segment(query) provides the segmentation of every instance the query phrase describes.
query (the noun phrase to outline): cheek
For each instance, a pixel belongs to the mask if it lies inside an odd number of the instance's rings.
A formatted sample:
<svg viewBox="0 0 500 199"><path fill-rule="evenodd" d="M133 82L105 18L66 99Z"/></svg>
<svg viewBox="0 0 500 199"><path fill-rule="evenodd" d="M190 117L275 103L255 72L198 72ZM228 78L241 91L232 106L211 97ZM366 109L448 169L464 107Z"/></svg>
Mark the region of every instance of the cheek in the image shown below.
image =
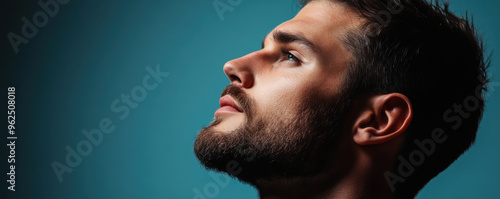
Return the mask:
<svg viewBox="0 0 500 199"><path fill-rule="evenodd" d="M295 118L298 113L298 109L304 98L304 93L309 89L307 82L302 81L294 78L280 78L273 81L265 82L261 82L260 86L255 89L255 93L254 95L256 103L257 117L271 118L290 119Z"/></svg>

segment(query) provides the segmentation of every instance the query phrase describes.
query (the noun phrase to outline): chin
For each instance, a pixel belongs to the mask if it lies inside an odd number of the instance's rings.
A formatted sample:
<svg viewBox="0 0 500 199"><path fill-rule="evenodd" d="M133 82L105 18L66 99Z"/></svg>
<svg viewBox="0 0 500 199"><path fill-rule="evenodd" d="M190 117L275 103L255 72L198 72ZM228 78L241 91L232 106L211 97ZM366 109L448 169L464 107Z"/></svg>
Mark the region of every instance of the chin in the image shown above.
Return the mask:
<svg viewBox="0 0 500 199"><path fill-rule="evenodd" d="M217 131L228 132L233 131L245 124L245 120L244 116L230 115L230 116L223 115L225 116L216 116L214 120L210 126L215 130Z"/></svg>

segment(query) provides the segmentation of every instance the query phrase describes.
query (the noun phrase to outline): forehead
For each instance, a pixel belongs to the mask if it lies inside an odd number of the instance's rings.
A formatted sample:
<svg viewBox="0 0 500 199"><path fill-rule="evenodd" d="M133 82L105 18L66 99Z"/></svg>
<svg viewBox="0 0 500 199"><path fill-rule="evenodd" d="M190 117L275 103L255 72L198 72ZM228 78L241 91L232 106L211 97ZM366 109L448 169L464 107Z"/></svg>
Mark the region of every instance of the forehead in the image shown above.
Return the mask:
<svg viewBox="0 0 500 199"><path fill-rule="evenodd" d="M327 53L329 55L324 55L330 57L332 52L338 53L341 51L346 51L342 44L341 39L344 37L348 30L359 27L362 21L360 17L346 6L339 3L335 3L325 0L315 0L306 5L294 18L281 24L274 29L273 32L280 31L302 36L306 38L316 45L320 51L320 55ZM340 56L348 56L347 54L339 55ZM271 33L266 38L270 37Z"/></svg>
<svg viewBox="0 0 500 199"><path fill-rule="evenodd" d="M326 0L317 0L309 3L292 19L279 25L276 29L284 28L283 29L291 28L289 29L297 28L305 33L312 36L338 36L345 31L360 25L361 21L361 17L352 11L346 6L340 3L336 3ZM329 31L327 32L319 32L321 31Z"/></svg>

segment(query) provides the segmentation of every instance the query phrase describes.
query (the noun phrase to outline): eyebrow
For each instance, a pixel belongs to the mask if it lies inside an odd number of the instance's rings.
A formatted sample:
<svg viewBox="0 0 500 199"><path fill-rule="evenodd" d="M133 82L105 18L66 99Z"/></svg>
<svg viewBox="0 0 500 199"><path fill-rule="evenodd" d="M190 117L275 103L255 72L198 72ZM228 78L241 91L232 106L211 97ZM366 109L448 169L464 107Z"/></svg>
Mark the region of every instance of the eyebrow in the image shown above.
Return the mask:
<svg viewBox="0 0 500 199"><path fill-rule="evenodd" d="M309 40L303 36L301 35L294 34L281 31L276 31L272 33L274 40L280 43L286 43L286 44L295 42L301 44L305 46L311 50L315 53L318 53L318 48ZM262 48L264 48L264 42L268 35L266 35L262 41Z"/></svg>

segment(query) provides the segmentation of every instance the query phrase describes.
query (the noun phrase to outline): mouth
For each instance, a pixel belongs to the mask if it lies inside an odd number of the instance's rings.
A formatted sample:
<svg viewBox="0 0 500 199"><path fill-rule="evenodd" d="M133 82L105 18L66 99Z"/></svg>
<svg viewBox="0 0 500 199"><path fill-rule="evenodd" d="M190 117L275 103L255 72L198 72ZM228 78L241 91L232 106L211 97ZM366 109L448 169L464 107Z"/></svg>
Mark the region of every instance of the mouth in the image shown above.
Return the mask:
<svg viewBox="0 0 500 199"><path fill-rule="evenodd" d="M243 110L233 99L233 98L228 95L223 95L225 96L221 97L219 102L220 108L213 114L216 116L229 113L242 113L243 111Z"/></svg>

